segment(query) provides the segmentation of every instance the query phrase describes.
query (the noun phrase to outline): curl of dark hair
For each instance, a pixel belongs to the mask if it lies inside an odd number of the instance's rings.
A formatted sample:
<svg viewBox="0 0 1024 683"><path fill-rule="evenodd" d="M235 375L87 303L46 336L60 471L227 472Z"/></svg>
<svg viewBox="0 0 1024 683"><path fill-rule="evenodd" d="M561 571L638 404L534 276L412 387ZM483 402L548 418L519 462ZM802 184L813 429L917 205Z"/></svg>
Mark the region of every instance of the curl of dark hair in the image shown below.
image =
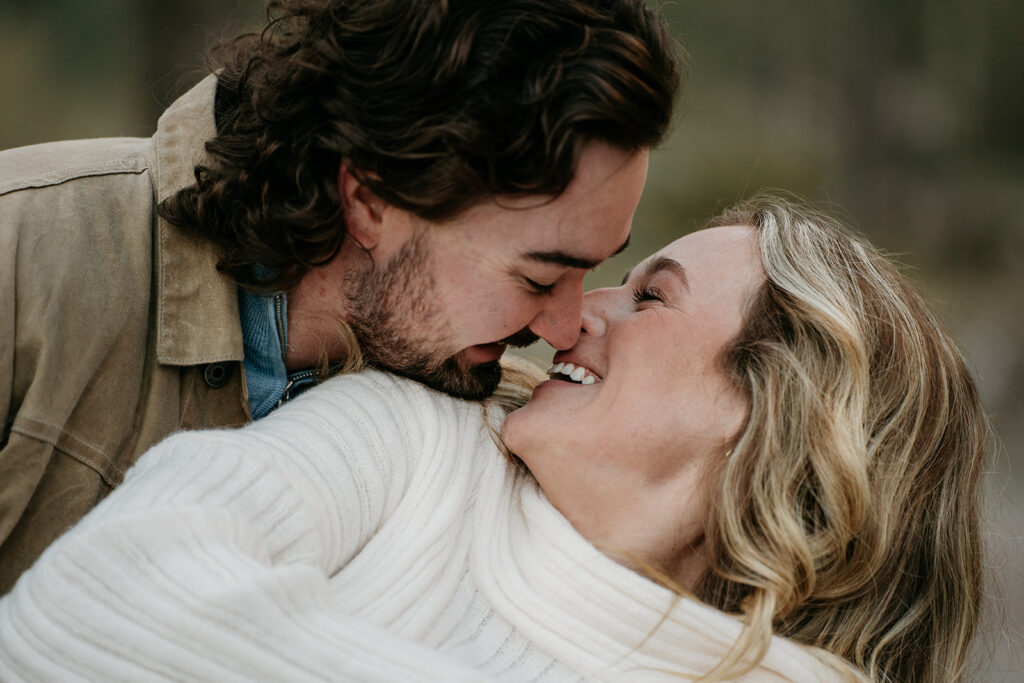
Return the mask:
<svg viewBox="0 0 1024 683"><path fill-rule="evenodd" d="M168 222L213 240L223 252L219 268L244 286L262 290L287 289L311 268L329 261L341 247L345 229L336 180L344 162L362 183L387 202L429 220L444 220L493 195L558 195L572 180L581 146L596 138L627 150L657 145L668 129L682 70L680 52L659 17L640 0L278 0L269 4L270 23L262 33L245 35L220 46L214 53L218 74L219 123L217 135L205 145L211 162L196 168L196 184L163 201L159 212ZM252 265L267 267L274 276L257 282Z"/></svg>

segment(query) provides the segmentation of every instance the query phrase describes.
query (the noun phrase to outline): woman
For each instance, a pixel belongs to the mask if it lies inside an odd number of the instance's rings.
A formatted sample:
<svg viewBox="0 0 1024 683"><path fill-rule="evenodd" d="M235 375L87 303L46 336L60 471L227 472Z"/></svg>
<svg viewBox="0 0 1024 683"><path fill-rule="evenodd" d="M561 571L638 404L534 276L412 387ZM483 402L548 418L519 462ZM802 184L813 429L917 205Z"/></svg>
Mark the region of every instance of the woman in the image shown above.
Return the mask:
<svg viewBox="0 0 1024 683"><path fill-rule="evenodd" d="M950 681L961 677L979 606L978 479L986 458L987 426L972 380L954 346L895 267L828 219L780 200L757 200L719 217L712 228L682 238L633 268L621 287L587 293L580 341L556 360L527 405L500 424L502 409L448 398L402 379L374 372L333 379L244 430L180 434L144 455L121 488L47 552L0 605L0 679L67 677L69 671L109 679L406 679L607 680L688 679ZM499 429L519 468L509 465L489 428Z"/></svg>

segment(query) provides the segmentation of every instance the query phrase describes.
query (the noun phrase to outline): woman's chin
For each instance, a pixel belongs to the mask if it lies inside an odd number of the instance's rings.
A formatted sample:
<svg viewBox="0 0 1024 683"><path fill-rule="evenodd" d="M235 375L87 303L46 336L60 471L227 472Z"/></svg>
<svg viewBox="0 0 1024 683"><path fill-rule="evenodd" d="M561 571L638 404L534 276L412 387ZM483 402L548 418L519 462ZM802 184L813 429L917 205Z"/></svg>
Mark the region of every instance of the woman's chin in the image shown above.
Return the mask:
<svg viewBox="0 0 1024 683"><path fill-rule="evenodd" d="M524 449L529 449L531 440L543 434L538 435L538 431L543 431L543 426L537 423L533 418L536 411L536 407L532 400L508 415L501 428L501 439L511 452L517 455Z"/></svg>

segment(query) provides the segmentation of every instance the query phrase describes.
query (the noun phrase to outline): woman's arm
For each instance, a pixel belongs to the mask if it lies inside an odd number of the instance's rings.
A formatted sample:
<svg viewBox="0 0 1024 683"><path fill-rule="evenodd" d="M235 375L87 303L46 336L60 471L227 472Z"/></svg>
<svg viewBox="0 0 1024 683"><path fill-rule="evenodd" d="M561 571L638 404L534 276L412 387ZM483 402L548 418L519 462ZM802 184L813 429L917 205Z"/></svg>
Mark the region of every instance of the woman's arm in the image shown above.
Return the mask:
<svg viewBox="0 0 1024 683"><path fill-rule="evenodd" d="M86 679L291 680L478 680L482 677L415 644L401 640L369 624L346 617L333 607L327 579L361 546L400 497L413 459L407 432L396 417L409 409L407 391L393 379L374 376L339 381L244 430L188 433L172 437L142 457L124 485L49 550L0 605L0 680L66 680L77 675ZM426 395L414 388L414 398Z"/></svg>

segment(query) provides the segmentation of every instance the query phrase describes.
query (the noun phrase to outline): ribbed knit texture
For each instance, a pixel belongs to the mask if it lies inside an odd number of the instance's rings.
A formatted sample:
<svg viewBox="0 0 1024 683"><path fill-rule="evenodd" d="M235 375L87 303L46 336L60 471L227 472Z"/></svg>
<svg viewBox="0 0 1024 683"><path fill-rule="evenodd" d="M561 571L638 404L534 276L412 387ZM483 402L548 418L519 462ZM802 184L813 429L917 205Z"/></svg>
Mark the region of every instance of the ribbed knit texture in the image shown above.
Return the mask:
<svg viewBox="0 0 1024 683"><path fill-rule="evenodd" d="M713 668L740 632L738 621L689 599L676 600L670 592L608 559L575 532L530 479L511 468L489 438L479 405L449 398L414 383L377 372L331 379L243 430L180 433L143 456L120 488L52 547L0 605L0 680L210 681L275 680L459 681L491 678L510 681L679 680L677 674L698 674ZM802 648L776 637L762 664L743 681L830 681L839 677Z"/></svg>

